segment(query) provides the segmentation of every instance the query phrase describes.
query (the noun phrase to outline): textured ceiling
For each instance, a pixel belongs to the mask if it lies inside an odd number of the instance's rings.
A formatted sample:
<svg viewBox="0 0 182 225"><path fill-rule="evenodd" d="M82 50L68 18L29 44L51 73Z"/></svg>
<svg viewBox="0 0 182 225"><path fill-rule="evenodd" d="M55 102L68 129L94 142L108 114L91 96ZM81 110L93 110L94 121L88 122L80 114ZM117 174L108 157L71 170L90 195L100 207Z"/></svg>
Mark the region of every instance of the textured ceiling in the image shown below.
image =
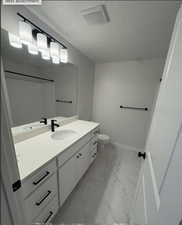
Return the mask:
<svg viewBox="0 0 182 225"><path fill-rule="evenodd" d="M181 1L45 1L42 6L36 6L30 9L46 22L53 25L57 32L83 53L95 62L103 62L149 58L160 57L165 56L167 52L177 12L181 4ZM80 11L103 3L106 6L110 19L109 23L102 25L96 25L92 26L88 25L82 16Z"/></svg>

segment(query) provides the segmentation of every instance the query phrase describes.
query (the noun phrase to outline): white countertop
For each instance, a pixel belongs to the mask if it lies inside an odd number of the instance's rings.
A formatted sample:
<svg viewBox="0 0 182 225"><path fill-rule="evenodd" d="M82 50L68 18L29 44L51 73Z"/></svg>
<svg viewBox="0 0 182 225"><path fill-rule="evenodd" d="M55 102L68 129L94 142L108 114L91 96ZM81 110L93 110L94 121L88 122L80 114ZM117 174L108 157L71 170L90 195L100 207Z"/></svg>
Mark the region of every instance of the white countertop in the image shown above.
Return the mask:
<svg viewBox="0 0 182 225"><path fill-rule="evenodd" d="M50 137L53 132L49 131L26 140L15 144L15 148L18 162L18 164L20 175L21 180L22 180L49 161L67 149L74 143L84 136L99 125L98 123L87 121L77 120L75 121L65 125L58 128L56 128L56 131L62 130L69 129L73 130L77 132L77 136L71 139L58 140L54 140Z"/></svg>

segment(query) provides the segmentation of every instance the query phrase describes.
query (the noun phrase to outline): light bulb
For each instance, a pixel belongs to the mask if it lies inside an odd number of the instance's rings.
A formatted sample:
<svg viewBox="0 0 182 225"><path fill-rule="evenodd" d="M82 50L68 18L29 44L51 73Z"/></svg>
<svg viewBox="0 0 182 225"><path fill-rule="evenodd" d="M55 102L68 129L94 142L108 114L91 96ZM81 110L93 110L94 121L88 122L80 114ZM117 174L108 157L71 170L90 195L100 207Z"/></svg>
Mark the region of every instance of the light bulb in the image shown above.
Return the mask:
<svg viewBox="0 0 182 225"><path fill-rule="evenodd" d="M50 53L48 48L42 51L41 52L42 59L46 60L50 60Z"/></svg>
<svg viewBox="0 0 182 225"><path fill-rule="evenodd" d="M47 47L47 39L46 35L42 34L43 33L38 33L37 36L37 46L39 51L43 51L47 49L48 45Z"/></svg>
<svg viewBox="0 0 182 225"><path fill-rule="evenodd" d="M63 48L61 48L60 51L60 59L62 63L67 63L68 61L68 53L67 49Z"/></svg>
<svg viewBox="0 0 182 225"><path fill-rule="evenodd" d="M55 57L59 58L59 44L55 42L50 42L50 54L52 58Z"/></svg>
<svg viewBox="0 0 182 225"><path fill-rule="evenodd" d="M32 29L30 25L30 24L27 23L23 21L19 21L19 35L21 40L23 44L28 44L32 42Z"/></svg>
<svg viewBox="0 0 182 225"><path fill-rule="evenodd" d="M60 62L59 57L52 57L52 62L55 64L59 64Z"/></svg>
<svg viewBox="0 0 182 225"><path fill-rule="evenodd" d="M16 48L22 48L22 44L20 38L17 36L9 32L8 34L9 38L10 45Z"/></svg>
<svg viewBox="0 0 182 225"><path fill-rule="evenodd" d="M38 55L38 50L37 45L35 40L33 40L33 42L28 44L28 52L33 55Z"/></svg>

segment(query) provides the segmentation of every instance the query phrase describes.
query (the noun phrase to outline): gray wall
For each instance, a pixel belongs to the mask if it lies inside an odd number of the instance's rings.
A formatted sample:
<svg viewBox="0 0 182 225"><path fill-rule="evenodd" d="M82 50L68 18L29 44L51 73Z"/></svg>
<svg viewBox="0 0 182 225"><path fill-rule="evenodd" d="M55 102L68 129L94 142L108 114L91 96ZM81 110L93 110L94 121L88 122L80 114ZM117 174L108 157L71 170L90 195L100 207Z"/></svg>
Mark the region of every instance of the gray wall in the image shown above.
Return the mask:
<svg viewBox="0 0 182 225"><path fill-rule="evenodd" d="M1 217L0 221L2 225L13 225L11 218L11 216L9 208L7 199L5 195L5 192L3 188L2 184L1 182L0 190L1 188L0 192L1 190Z"/></svg>
<svg viewBox="0 0 182 225"><path fill-rule="evenodd" d="M160 83L160 79L162 75L164 60L160 59L152 59L154 60L134 61L120 62L97 64L95 68L95 83L94 88L93 111L93 120L101 123L101 128L103 132L109 135L115 144L135 149L135 150L144 148L149 126L150 125L151 115L153 108L154 100L157 94ZM120 109L120 105L140 107L149 107L149 112L124 109Z"/></svg>
<svg viewBox="0 0 182 225"><path fill-rule="evenodd" d="M16 13L19 12L30 19L49 33L50 33L56 38L64 43L65 43L68 48L69 56L69 62L77 66L79 75L78 82L78 114L80 118L80 119L89 120L91 119L92 109L93 84L94 78L94 63L80 52L80 51L75 48L69 43L61 37L61 35L54 30L49 26L42 21L36 16L29 11L25 7L21 6L7 7L9 6L2 6L1 23L2 28L15 34L19 33L18 32L18 21L19 19Z"/></svg>

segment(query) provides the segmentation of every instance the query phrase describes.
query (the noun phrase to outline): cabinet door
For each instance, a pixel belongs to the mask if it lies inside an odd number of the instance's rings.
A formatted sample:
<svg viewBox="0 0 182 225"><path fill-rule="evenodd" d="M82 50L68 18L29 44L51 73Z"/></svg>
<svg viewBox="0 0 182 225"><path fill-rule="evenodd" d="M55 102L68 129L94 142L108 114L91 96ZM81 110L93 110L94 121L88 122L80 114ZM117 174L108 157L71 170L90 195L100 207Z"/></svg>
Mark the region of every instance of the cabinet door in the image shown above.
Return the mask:
<svg viewBox="0 0 182 225"><path fill-rule="evenodd" d="M60 204L63 205L63 204L76 185L84 174L88 168L90 164L90 144L88 143L77 153L70 159L59 169L59 173L60 195Z"/></svg>
<svg viewBox="0 0 182 225"><path fill-rule="evenodd" d="M76 184L75 174L76 166L76 160L77 160L75 156L74 156L63 165L59 170L59 182L60 186L59 190L60 196L60 204L62 205L65 201L68 196L72 191Z"/></svg>
<svg viewBox="0 0 182 225"><path fill-rule="evenodd" d="M76 182L78 182L84 174L88 168L90 163L89 160L89 155L90 145L89 143L85 145L78 154L75 154L80 157L75 159L77 159L76 162L76 167L75 174Z"/></svg>

